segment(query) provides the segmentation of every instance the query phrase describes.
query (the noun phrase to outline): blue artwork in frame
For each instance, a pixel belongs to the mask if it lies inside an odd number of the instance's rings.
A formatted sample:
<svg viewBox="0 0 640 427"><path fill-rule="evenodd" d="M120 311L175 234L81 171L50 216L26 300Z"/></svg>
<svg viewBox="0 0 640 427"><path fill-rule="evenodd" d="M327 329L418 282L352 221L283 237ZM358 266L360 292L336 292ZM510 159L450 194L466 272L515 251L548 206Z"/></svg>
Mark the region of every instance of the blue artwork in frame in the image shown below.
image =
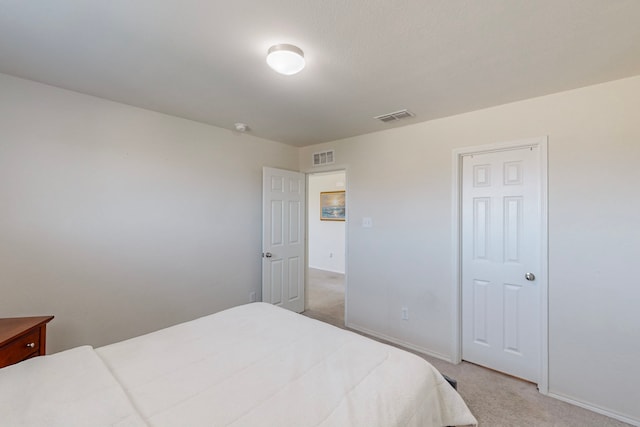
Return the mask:
<svg viewBox="0 0 640 427"><path fill-rule="evenodd" d="M320 192L320 219L323 221L345 221L345 216L346 212L345 205L345 191L334 191L330 192Z"/></svg>

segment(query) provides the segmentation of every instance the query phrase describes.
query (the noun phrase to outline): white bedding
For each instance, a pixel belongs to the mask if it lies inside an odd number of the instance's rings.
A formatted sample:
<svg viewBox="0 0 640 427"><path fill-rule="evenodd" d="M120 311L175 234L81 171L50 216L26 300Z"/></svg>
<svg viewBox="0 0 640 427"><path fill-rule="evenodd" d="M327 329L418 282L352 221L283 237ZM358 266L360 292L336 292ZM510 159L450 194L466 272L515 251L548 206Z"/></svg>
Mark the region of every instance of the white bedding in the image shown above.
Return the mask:
<svg viewBox="0 0 640 427"><path fill-rule="evenodd" d="M15 365L0 369L0 425L9 427L142 427L147 426L130 402L124 391L100 358L90 346L83 346L49 356L34 358Z"/></svg>
<svg viewBox="0 0 640 427"><path fill-rule="evenodd" d="M477 424L460 397L435 369L421 358L395 348L267 304L256 303L238 307L146 335L97 349L85 346L48 356L38 357L0 370L0 425L15 427L151 427L246 426L303 427L307 426L342 427L418 427Z"/></svg>
<svg viewBox="0 0 640 427"><path fill-rule="evenodd" d="M152 427L187 426L275 426L279 427L330 426L364 426L368 427L465 425L477 423L460 397L434 368L421 358L395 348L264 303L256 303L235 308L143 336L100 348L96 350L122 385L145 421Z"/></svg>

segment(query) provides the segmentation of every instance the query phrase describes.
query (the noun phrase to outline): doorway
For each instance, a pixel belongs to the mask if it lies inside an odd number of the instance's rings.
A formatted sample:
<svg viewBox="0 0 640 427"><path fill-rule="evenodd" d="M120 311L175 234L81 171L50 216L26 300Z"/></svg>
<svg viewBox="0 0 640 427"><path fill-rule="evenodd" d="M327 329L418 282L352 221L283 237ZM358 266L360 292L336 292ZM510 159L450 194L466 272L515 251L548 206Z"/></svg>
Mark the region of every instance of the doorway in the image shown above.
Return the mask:
<svg viewBox="0 0 640 427"><path fill-rule="evenodd" d="M325 172L307 174L307 242L308 247L307 258L307 286L305 310L304 314L343 328L345 324L346 223L345 205L346 197L346 174L344 170Z"/></svg>
<svg viewBox="0 0 640 427"><path fill-rule="evenodd" d="M454 351L457 361L465 360L537 383L541 392L546 393L548 372L547 339L547 253L546 166L547 162L546 137L454 151L455 211L458 219L455 236L455 259L457 283L454 309L457 328Z"/></svg>

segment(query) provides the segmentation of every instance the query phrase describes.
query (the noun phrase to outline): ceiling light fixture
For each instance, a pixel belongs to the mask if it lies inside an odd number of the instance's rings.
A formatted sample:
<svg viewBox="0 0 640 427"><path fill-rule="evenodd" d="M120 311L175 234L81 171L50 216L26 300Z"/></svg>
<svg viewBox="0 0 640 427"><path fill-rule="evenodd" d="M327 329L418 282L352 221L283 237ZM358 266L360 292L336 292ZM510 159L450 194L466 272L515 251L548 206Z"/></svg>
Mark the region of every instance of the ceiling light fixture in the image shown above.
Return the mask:
<svg viewBox="0 0 640 427"><path fill-rule="evenodd" d="M266 61L268 65L278 73L286 75L292 75L301 71L305 66L304 52L296 46L289 44L278 44L269 48Z"/></svg>

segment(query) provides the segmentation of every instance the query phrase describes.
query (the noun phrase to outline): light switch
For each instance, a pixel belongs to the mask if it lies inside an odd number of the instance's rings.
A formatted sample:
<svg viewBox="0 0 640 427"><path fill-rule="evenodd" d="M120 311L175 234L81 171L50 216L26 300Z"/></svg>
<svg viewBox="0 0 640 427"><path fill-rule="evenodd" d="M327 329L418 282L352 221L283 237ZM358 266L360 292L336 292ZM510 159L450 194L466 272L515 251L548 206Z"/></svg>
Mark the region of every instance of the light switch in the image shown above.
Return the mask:
<svg viewBox="0 0 640 427"><path fill-rule="evenodd" d="M371 217L363 217L362 222L362 227L365 228L372 228L373 226L373 222Z"/></svg>

